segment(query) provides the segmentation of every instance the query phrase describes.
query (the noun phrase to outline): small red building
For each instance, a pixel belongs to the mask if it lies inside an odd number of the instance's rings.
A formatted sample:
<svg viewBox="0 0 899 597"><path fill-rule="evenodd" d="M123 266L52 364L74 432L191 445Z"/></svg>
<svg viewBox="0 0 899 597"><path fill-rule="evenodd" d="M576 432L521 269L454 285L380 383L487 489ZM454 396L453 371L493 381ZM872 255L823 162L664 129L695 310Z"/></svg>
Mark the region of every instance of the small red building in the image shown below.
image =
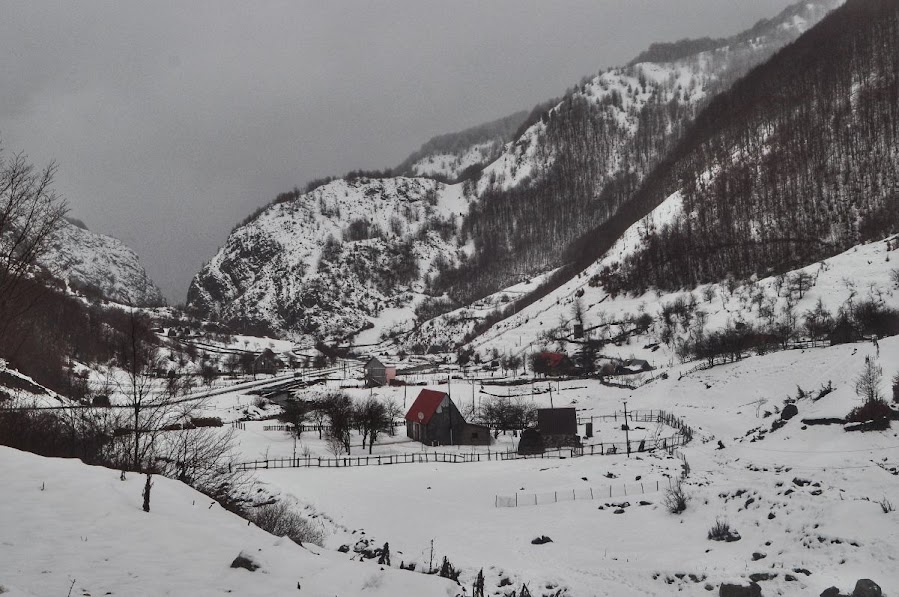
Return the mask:
<svg viewBox="0 0 899 597"><path fill-rule="evenodd" d="M541 352L533 356L532 361L533 369L535 373L552 376L567 375L573 374L576 368L573 362L565 353L557 352Z"/></svg>

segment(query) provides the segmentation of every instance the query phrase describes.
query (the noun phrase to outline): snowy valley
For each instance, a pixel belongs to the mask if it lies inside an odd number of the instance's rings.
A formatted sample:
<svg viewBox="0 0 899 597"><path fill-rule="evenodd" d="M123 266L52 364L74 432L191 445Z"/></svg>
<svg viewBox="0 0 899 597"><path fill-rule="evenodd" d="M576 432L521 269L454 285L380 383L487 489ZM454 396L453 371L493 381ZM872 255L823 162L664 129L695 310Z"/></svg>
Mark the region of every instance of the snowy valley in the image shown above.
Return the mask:
<svg viewBox="0 0 899 597"><path fill-rule="evenodd" d="M899 594L899 53L899 7L891 0L802 1L732 37L654 44L630 63L587 76L555 100L464 131L432 138L396 168L323 178L280 195L236 225L190 283L185 305L169 306L132 249L65 216L64 204L42 190L40 175L19 159L0 166L0 409L0 596L37 597L47 595L247 595L512 597L765 596L877 597Z"/></svg>

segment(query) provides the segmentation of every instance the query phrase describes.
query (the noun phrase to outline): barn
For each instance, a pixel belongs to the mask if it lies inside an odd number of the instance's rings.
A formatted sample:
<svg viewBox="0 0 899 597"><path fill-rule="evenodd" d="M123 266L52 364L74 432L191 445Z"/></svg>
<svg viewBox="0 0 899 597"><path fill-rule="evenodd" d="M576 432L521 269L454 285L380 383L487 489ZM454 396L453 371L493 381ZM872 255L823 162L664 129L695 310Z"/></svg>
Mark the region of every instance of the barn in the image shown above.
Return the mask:
<svg viewBox="0 0 899 597"><path fill-rule="evenodd" d="M544 351L536 354L532 358L532 367L535 373L542 374L546 376L561 376L575 374L576 368L568 355L560 352L548 352Z"/></svg>
<svg viewBox="0 0 899 597"><path fill-rule="evenodd" d="M468 423L446 392L424 389L419 394L407 413L405 418L408 437L427 445L489 445L491 441L489 429L485 426Z"/></svg>
<svg viewBox="0 0 899 597"><path fill-rule="evenodd" d="M273 374L277 372L277 370L283 368L284 364L275 354L270 348L265 348L259 355L255 357L253 364L253 373L264 373Z"/></svg>
<svg viewBox="0 0 899 597"><path fill-rule="evenodd" d="M576 408L549 408L537 410L537 429L542 439L545 448L554 448L580 446L580 441L578 434Z"/></svg>
<svg viewBox="0 0 899 597"><path fill-rule="evenodd" d="M390 381L396 377L396 367L388 366L375 357L371 357L364 365L365 379L367 385L377 387L387 385Z"/></svg>
<svg viewBox="0 0 899 597"><path fill-rule="evenodd" d="M653 368L646 360L638 359L631 359L616 367L616 375L623 375L634 374L651 371Z"/></svg>

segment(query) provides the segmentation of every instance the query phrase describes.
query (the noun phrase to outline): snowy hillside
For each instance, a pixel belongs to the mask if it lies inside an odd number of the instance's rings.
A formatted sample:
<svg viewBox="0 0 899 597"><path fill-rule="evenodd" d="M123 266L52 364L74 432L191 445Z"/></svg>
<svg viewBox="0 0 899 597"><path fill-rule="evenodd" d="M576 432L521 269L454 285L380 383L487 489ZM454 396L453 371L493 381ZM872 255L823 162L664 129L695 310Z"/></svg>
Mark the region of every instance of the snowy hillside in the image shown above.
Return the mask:
<svg viewBox="0 0 899 597"><path fill-rule="evenodd" d="M440 578L350 561L346 556L309 544L302 548L288 539L271 536L223 509L207 497L176 481L154 476L149 514L140 509L144 477L128 473L126 481L119 480L119 471L85 465L75 460L44 458L0 446L0 517L3 521L3 540L0 544L0 558L4 562L0 576L0 592L11 597L39 597L50 595L121 595L154 597L160 595L316 595L429 595L446 597L459 594L459 586ZM242 552L261 567L253 572L230 565Z"/></svg>
<svg viewBox="0 0 899 597"><path fill-rule="evenodd" d="M471 346L482 353L525 354L543 347L578 348L565 340L571 337L576 301L582 305L585 328L595 328L596 337L613 337L645 312L654 321L649 329L634 336L627 345L606 348L603 352L622 358L643 358L658 367L676 362L677 339L690 336L690 325L701 317L704 331L720 330L740 322L763 328L781 318L788 306L799 328L804 314L815 309L819 300L832 316L860 301L869 301L891 308L899 308L899 291L895 286L892 262L897 260L896 239L858 246L838 255L792 272L761 278L756 276L744 281L728 280L695 288L691 291L667 292L648 291L643 294L610 293L604 286L610 271L642 245L646 237L673 220L682 212L682 198L677 192L643 219L628 229L605 256L575 277L546 296L491 327L472 342ZM432 319L404 339L405 344L450 344L464 337L478 321L507 306L522 294L520 286L513 286L477 303ZM689 306L690 313L674 336L665 331L664 312L677 303ZM800 293L790 284L799 275L807 277L809 286ZM541 280L535 278L531 288Z"/></svg>
<svg viewBox="0 0 899 597"><path fill-rule="evenodd" d="M453 181L493 161L503 150L505 143L511 140L518 129L527 116L527 112L520 112L455 133L440 135L429 140L395 169L396 174L436 178L445 181Z"/></svg>
<svg viewBox="0 0 899 597"><path fill-rule="evenodd" d="M93 297L97 297L124 304L130 303L139 306L157 306L166 303L161 292L148 276L135 252L117 239L91 231L68 221L64 221L43 261L44 265L57 277L66 281L70 288Z"/></svg>
<svg viewBox="0 0 899 597"><path fill-rule="evenodd" d="M823 17L839 1L825 0L793 6L778 17L729 39L721 47L685 56L670 62L645 62L608 69L575 85L557 104L529 116L525 132L507 145L502 155L466 184L470 193L477 196L464 223L474 243L473 258L460 269L442 276L437 287L461 303L469 303L520 281L522 275L532 276L560 267L581 254L600 228L612 225L618 233L616 218L644 216L648 209L633 198L679 144L699 113L723 91ZM609 230L602 242L611 242Z"/></svg>
<svg viewBox="0 0 899 597"><path fill-rule="evenodd" d="M274 204L252 221L236 229L219 252L194 279L187 298L190 307L208 316L286 334L298 339L316 337L342 337L370 326L370 321L386 309L408 306L421 299L425 276L432 276L435 263L452 264L458 260L457 224L467 205L460 186L448 186L429 179L390 178L334 181L292 201Z"/></svg>
<svg viewBox="0 0 899 597"><path fill-rule="evenodd" d="M809 29L835 8L843 4L844 0L815 0L792 5L775 18L761 21L751 29L719 42L714 49L678 55L675 60L664 60L655 52L645 52L640 58L656 58L656 60L637 60L626 66L610 68L594 77L583 81L559 103L549 110L542 121L532 124L521 137L507 144L505 151L485 169L479 185L480 192L493 184L508 189L538 177L552 164L552 147L540 147L547 144L545 121L558 114L572 98L582 98L606 112L608 117L622 127L626 138L637 133L639 126L639 113L650 102L668 103L673 101L689 105L699 105ZM609 164L611 174L625 165L616 159ZM613 139L612 143L623 143L626 139ZM617 159L622 155L612 151Z"/></svg>
<svg viewBox="0 0 899 597"><path fill-rule="evenodd" d="M411 173L416 176L429 177L441 176L451 180L457 179L468 168L493 161L499 154L503 144L498 141L493 142L476 144L466 149L458 154L444 153L431 154L421 158L411 165Z"/></svg>

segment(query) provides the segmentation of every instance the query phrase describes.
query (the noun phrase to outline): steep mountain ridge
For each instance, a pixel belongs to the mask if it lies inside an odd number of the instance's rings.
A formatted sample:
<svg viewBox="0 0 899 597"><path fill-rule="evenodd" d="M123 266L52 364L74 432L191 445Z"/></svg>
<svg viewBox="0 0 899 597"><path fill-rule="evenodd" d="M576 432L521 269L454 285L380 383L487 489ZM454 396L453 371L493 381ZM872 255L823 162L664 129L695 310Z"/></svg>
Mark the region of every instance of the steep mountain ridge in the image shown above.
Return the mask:
<svg viewBox="0 0 899 597"><path fill-rule="evenodd" d="M644 237L638 250L609 271L610 290L619 287L639 291L650 286L673 289L735 276L768 275L824 259L860 243L899 231L899 41L899 4L882 0L852 0L718 98L700 115L681 146L656 176L663 183L646 189L644 199L655 202L679 188L684 204L678 217Z"/></svg>
<svg viewBox="0 0 899 597"><path fill-rule="evenodd" d="M79 220L65 219L57 232L41 264L72 289L88 296L136 306L158 306L166 303L160 290L149 277L135 252L119 240L109 236L91 231Z"/></svg>
<svg viewBox="0 0 899 597"><path fill-rule="evenodd" d="M635 64L609 69L590 79L583 80L556 105L541 115L497 160L485 168L477 183L478 201L473 203L463 226L475 242L475 255L457 271L450 271L440 278L438 287L450 293L459 303L467 303L518 281L523 274L531 275L552 269L571 260L571 254L561 250L607 222L624 207L654 169L675 146L695 115L718 93L808 29L842 1L822 0L797 4L780 15L730 39L728 45L669 62Z"/></svg>
<svg viewBox="0 0 899 597"><path fill-rule="evenodd" d="M530 302L507 300L514 286L487 299L490 309L465 307L428 322L405 339L406 344L429 345L481 334L472 346L513 351L548 343L558 320L570 323L575 303L581 301L584 312L602 321L629 322L644 312L654 317L665 304L695 305L700 296L708 297L701 307L705 333L732 325L736 321L774 328L814 310L819 298L831 312L851 313L853 303L896 306L891 294L891 253L897 246L895 237L869 246L899 231L899 40L899 6L887 0L852 0L710 103L690 128L679 146L634 197L631 223L610 247L601 236L585 247L584 257L599 253L600 257L552 290ZM807 279L805 290L785 291L785 279ZM494 314L500 308L510 315L501 322ZM658 350L658 336L643 342ZM714 297L721 297L721 310L713 311ZM635 346L624 349L649 358Z"/></svg>

